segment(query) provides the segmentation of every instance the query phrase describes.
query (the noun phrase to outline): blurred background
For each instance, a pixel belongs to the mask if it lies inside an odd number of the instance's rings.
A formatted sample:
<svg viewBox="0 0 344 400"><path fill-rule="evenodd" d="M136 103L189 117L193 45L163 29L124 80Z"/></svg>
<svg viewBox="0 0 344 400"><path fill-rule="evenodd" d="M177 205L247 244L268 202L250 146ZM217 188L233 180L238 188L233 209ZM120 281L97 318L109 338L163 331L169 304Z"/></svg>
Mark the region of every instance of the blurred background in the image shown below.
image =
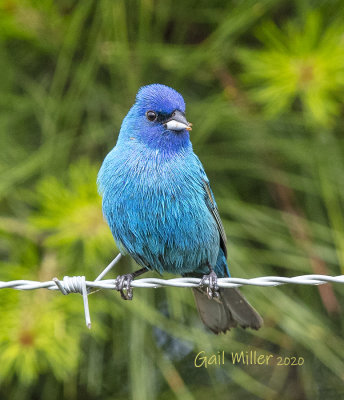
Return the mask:
<svg viewBox="0 0 344 400"><path fill-rule="evenodd" d="M174 87L185 97L188 119L193 122L192 141L210 179L229 240L229 262L233 277L290 276L316 273L334 275L344 274L344 157L343 105L344 85L344 6L342 1L298 0L189 0L77 0L2 0L0 4L0 172L0 280L28 279L45 280L66 275L84 275L92 281L118 252L101 212L101 200L97 193L96 176L104 157L115 144L120 125L141 85L158 82ZM93 330L86 330L81 295L63 296L57 292L0 290L0 399L77 399L191 400L236 398L257 399L344 399L343 285L307 286L288 285L277 288L246 287L241 290L264 317L265 327L257 332L236 329L226 335L216 336L207 332L199 320L190 289L135 289L133 302L123 302L117 292L101 291L89 296ZM274 363L261 366L232 365L231 352L250 351L274 355ZM194 368L194 358L201 349L210 354L225 350L226 360L222 367ZM304 357L303 366L277 366L277 356ZM109 277L134 270L135 266L126 256Z"/></svg>

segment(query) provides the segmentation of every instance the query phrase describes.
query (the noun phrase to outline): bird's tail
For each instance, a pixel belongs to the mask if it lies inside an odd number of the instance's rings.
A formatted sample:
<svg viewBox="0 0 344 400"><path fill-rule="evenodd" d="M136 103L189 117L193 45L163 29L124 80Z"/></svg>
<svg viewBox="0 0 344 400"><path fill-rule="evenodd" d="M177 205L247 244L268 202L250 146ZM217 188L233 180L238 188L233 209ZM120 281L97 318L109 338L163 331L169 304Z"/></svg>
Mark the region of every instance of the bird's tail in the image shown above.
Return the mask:
<svg viewBox="0 0 344 400"><path fill-rule="evenodd" d="M240 292L237 288L219 288L219 297L211 299L208 298L206 291L201 288L194 288L193 290L198 310L201 318L204 324L215 333L225 332L238 325L244 328L249 327L257 330L263 325L263 320L259 313L254 309Z"/></svg>

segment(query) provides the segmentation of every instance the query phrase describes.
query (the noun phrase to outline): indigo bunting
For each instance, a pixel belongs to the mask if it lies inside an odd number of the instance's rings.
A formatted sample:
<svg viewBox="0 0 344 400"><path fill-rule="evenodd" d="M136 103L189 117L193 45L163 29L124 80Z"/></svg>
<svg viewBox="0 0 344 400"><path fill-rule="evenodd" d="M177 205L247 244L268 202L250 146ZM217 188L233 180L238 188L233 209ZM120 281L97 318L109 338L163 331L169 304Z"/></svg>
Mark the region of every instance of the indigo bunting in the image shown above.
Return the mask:
<svg viewBox="0 0 344 400"><path fill-rule="evenodd" d="M130 280L148 270L154 270L160 273L167 272L184 276L203 277L202 282L209 281L207 289L200 287L193 289L198 310L203 323L215 333L225 332L234 326L250 327L258 330L264 321L236 288L218 288L217 277L230 277L227 261L226 237L212 190L202 164L193 151L189 133L191 126L185 116L185 105L183 97L172 88L159 84L152 84L141 88L137 94L135 103L123 120L116 145L106 157L99 172L97 181L102 200L103 213L121 253L130 255L142 268L131 274L124 275L118 278L118 287L124 299L132 299L132 291L129 286Z"/></svg>

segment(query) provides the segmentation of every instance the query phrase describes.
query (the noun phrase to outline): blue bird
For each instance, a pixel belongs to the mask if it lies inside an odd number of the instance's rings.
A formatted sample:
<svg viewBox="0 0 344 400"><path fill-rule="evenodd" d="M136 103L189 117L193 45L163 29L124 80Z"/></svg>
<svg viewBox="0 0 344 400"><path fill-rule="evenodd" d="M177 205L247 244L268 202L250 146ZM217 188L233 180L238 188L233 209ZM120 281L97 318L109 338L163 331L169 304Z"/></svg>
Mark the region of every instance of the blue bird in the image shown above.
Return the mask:
<svg viewBox="0 0 344 400"><path fill-rule="evenodd" d="M182 96L172 88L159 84L152 84L141 88L137 94L135 102L123 121L116 145L106 157L99 172L97 181L102 200L103 213L121 253L130 255L142 268L134 273L121 276L118 280L118 286L123 299L132 299L132 293L128 284L132 279L148 270L154 270L160 273L167 272L184 276L203 277L203 282L209 279L209 285L205 291L202 286L193 290L202 322L215 333L224 332L237 325L259 329L263 322L261 317L236 288L217 288L217 277L230 277L227 262L226 237L212 190L202 164L193 151L189 133L191 126L185 116L185 104Z"/></svg>

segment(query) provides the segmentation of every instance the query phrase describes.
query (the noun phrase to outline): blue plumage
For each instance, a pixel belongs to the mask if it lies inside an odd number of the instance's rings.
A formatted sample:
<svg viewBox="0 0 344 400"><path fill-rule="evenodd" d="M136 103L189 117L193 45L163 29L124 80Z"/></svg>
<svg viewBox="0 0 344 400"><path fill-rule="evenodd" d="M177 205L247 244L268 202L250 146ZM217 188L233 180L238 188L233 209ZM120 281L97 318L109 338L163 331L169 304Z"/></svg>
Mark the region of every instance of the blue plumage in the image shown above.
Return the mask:
<svg viewBox="0 0 344 400"><path fill-rule="evenodd" d="M103 212L118 246L122 254L128 254L145 269L138 271L136 276L147 269L155 270L160 273L167 272L181 275L198 276L209 274L209 288L206 293L201 287L193 290L200 315L204 323L215 333L224 332L237 325L258 329L262 323L261 317L249 304L237 289L217 289L215 274L220 277L230 276L227 264L226 237L208 179L200 161L193 151L189 135L191 128L185 117L185 104L181 95L173 89L159 84L141 87L136 97L136 101L123 121L116 145L106 157L98 174L98 186L103 199ZM124 299L131 299L133 294L125 295L123 289L124 278L130 280L134 276L129 274L119 280L119 289Z"/></svg>
<svg viewBox="0 0 344 400"><path fill-rule="evenodd" d="M208 180L201 163L193 151L188 130L175 131L166 129L158 120L153 122L149 121L146 116L147 111L153 110L163 118L170 116L176 110L185 112L185 105L182 96L171 88L158 84L142 87L137 96L136 102L124 119L116 145L105 159L98 176L99 189L103 197L103 212L121 252L128 253L141 265L162 273L166 271L176 274L187 274L194 273L200 275L209 273L209 264L220 277L228 274L227 263L222 251L219 255L220 243L220 236L217 223L207 204L211 202L205 189L205 184Z"/></svg>

